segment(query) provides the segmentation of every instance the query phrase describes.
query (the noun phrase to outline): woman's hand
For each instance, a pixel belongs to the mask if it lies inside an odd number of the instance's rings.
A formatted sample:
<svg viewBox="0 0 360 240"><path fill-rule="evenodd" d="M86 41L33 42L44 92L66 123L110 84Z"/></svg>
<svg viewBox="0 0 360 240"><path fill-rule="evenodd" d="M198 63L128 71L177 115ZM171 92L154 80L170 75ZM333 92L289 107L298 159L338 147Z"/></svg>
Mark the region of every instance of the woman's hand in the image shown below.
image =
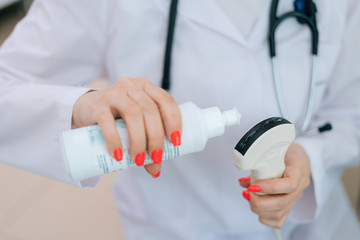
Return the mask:
<svg viewBox="0 0 360 240"><path fill-rule="evenodd" d="M259 221L267 226L280 229L283 225L288 217L291 209L297 201L301 197L303 192L309 185L311 176L310 161L304 149L299 144L292 144L287 151L285 158L285 170L282 178L267 180L260 180L255 182L250 185L250 177L246 178L239 178L239 184L248 190L243 192L243 196L250 202L250 206L252 211L259 216ZM254 193L260 192L269 195L262 196Z"/></svg>
<svg viewBox="0 0 360 240"><path fill-rule="evenodd" d="M116 83L108 88L95 91L91 91L81 96L74 105L72 119L73 125L80 127L96 124L98 124L105 138L110 155L120 162L123 156L123 149L119 135L116 129L115 119L120 117L126 122L129 138L129 151L131 159L139 166L145 165L144 164L146 150L155 164L144 166L148 173L155 177L159 177L160 173L165 134L175 147L181 144L181 115L179 107L171 96L164 90L154 85L148 80L144 78L122 78Z"/></svg>

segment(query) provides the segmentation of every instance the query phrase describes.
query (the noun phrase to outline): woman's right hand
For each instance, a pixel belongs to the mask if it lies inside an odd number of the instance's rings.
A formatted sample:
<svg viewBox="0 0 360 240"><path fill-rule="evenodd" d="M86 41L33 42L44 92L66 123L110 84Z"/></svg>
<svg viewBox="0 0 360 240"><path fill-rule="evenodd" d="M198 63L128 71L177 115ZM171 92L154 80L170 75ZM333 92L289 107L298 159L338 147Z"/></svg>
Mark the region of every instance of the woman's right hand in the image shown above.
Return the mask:
<svg viewBox="0 0 360 240"><path fill-rule="evenodd" d="M148 79L142 78L121 78L117 83L105 89L88 92L80 97L76 102L73 109L72 122L76 127L82 127L95 124L99 125L107 144L108 151L117 161L121 161L123 156L123 149L120 137L117 131L115 123L115 119L121 117L126 123L129 139L129 151L131 159L135 162L137 166L144 166L145 152L147 151L155 164L145 165L146 171L154 177L158 177L160 173L165 134L175 147L181 145L181 131L182 129L180 109L172 97L167 92L151 83Z"/></svg>

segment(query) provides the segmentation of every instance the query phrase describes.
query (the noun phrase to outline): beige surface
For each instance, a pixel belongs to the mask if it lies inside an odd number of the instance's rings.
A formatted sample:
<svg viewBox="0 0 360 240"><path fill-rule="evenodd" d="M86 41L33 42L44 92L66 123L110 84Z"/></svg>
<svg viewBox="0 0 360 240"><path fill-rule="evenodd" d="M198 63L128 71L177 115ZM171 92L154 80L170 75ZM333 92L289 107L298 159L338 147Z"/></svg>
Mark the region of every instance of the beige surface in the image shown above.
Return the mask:
<svg viewBox="0 0 360 240"><path fill-rule="evenodd" d="M115 175L105 176L99 187L93 190L82 190L29 173L0 164L0 240L38 240L77 239L96 240L100 239L113 240L122 240L121 226L112 199L111 186ZM348 193L354 206L358 195L360 179L360 168L355 168L347 171L343 178ZM0 12L0 44L4 39L10 33L14 25L22 16L21 12L9 11L8 13ZM106 82L102 81L102 86L106 85Z"/></svg>
<svg viewBox="0 0 360 240"><path fill-rule="evenodd" d="M342 177L343 183L348 194L350 200L354 209L357 213L358 219L360 223L360 166L357 166L359 167L347 169L344 173Z"/></svg>
<svg viewBox="0 0 360 240"><path fill-rule="evenodd" d="M18 239L25 240L48 240L79 239L96 240L100 239L115 240L120 240L124 239L122 235L120 222L112 198L111 187L115 175L108 175L104 177L101 183L96 189L90 190L83 190L54 181L20 170L6 166L0 164L0 188L1 192L0 203L0 240L7 240Z"/></svg>

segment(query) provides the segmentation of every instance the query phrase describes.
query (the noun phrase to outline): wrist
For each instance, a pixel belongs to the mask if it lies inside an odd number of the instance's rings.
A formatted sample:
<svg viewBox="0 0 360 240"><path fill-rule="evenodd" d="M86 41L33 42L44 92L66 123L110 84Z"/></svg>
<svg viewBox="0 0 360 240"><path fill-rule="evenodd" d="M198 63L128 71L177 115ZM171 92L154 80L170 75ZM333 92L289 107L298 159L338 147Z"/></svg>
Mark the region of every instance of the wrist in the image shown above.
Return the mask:
<svg viewBox="0 0 360 240"><path fill-rule="evenodd" d="M92 89L79 96L78 98L74 104L72 114L71 127L72 129L77 128L85 126L84 125L81 120L80 116L84 115L80 112L84 109L83 105L84 106L83 102L85 103L89 103L89 99L87 98L88 94L97 90ZM84 100L85 98L87 99L85 100Z"/></svg>

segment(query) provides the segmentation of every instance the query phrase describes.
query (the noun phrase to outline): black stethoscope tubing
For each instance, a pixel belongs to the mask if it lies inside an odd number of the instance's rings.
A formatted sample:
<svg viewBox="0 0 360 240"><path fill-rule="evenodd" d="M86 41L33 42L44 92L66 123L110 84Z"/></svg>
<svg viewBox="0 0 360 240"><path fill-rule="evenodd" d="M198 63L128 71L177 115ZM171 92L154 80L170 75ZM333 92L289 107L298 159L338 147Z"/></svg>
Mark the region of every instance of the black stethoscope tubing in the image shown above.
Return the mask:
<svg viewBox="0 0 360 240"><path fill-rule="evenodd" d="M164 60L163 69L163 71L162 88L166 90L170 90L170 73L172 52L174 35L175 29L176 18L177 14L178 0L172 0L170 5L169 16L168 28L166 44Z"/></svg>
<svg viewBox="0 0 360 240"><path fill-rule="evenodd" d="M278 8L278 4L279 0L273 0L271 5L270 12L269 38L269 43L270 57L272 58L276 56L276 46L275 33L280 24L285 20L292 18L302 19L304 23L307 24L311 31L312 35L312 54L317 56L318 52L319 36L316 20L316 15L315 17L316 8L315 4L311 1L307 0L307 7L311 9L309 9L309 16L303 13L296 11L292 11L284 14L279 17L275 16Z"/></svg>
<svg viewBox="0 0 360 240"><path fill-rule="evenodd" d="M314 102L314 87L316 77L317 79L316 68L316 62L318 53L319 35L316 19L316 11L317 11L315 3L311 0L303 0L305 8L303 12L295 10L284 14L277 18L277 12L279 0L272 0L270 11L270 17L268 38L270 59L272 59L275 86L279 105L282 115L287 118L287 113L285 104L283 100L278 68L276 53L276 31L281 23L290 18L295 18L302 24L306 24L311 31L312 40L313 70L309 92L308 104L305 119L299 133L303 133L307 130L312 114ZM174 38L178 4L178 0L171 0L169 12L168 30L167 35L164 60L163 69L162 88L166 90L170 90L171 84L170 78L171 72L171 67L172 53Z"/></svg>
<svg viewBox="0 0 360 240"><path fill-rule="evenodd" d="M317 61L319 38L319 34L316 21L316 4L311 0L302 0L302 2L304 7L302 12L298 11L295 6L296 10L284 14L277 18L276 14L279 0L272 0L270 11L269 34L269 52L272 64L273 77L277 99L280 111L283 117L289 118L285 100L283 95L282 86L280 78L279 67L278 61L276 55L276 46L275 33L281 23L288 19L296 18L300 24L305 24L310 28L312 39L311 41L312 45L312 73L310 81L310 86L308 92L308 103L307 101L305 116L301 126L298 130L297 134L300 135L305 134L307 131L314 111L317 76ZM293 3L295 4L301 0L298 0Z"/></svg>
<svg viewBox="0 0 360 240"><path fill-rule="evenodd" d="M270 12L269 42L270 57L272 58L276 56L276 45L275 34L276 30L280 24L285 20L291 18L297 18L302 20L308 25L311 30L312 36L312 54L317 56L318 52L319 35L317 27L315 14L316 10L315 4L310 0L306 0L307 4L308 12L310 12L310 17L303 13L295 11L290 12L278 17L276 15L279 0L273 0L271 5ZM171 70L171 62L173 45L177 12L178 4L178 0L171 0L169 12L169 16L167 36L166 43L163 68L162 89L169 90L171 86L170 76Z"/></svg>

